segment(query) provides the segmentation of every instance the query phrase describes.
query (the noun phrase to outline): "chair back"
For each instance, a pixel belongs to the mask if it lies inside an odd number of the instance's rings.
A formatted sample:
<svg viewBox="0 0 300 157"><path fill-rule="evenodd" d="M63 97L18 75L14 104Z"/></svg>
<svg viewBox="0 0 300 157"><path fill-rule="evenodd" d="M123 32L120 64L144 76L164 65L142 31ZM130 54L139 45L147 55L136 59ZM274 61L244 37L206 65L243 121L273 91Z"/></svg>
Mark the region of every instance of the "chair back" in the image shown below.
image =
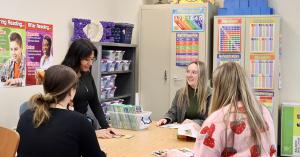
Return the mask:
<svg viewBox="0 0 300 157"><path fill-rule="evenodd" d="M0 126L0 156L3 157L15 157L19 143L20 139L19 133L11 129L5 128Z"/></svg>

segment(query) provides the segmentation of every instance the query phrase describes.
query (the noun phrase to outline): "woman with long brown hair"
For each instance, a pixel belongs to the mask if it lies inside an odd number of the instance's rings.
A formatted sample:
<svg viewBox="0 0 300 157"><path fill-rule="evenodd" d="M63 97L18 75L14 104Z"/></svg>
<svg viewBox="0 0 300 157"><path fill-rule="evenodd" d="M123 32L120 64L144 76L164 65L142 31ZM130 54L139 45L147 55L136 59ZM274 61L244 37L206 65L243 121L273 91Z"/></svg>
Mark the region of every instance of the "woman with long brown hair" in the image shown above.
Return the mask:
<svg viewBox="0 0 300 157"><path fill-rule="evenodd" d="M233 62L229 62L218 67L213 74L213 91L212 102L208 117L203 126L200 132L200 136L197 140L194 148L195 156L199 157L206 156L212 157L229 156L249 156L253 157L264 156L276 156L276 148L274 126L271 115L265 106L259 104L252 91L249 85L248 80L244 71L239 64Z"/></svg>
<svg viewBox="0 0 300 157"><path fill-rule="evenodd" d="M106 157L105 153L100 148L94 130L86 118L80 113L68 110L69 106L72 106L72 101L76 92L76 89L78 81L78 75L70 68L63 65L56 65L49 68L45 71L45 77L43 81L44 94L37 94L31 97L30 102L33 105L31 109L22 114L18 123L17 130L20 135L20 144L18 148L18 157L23 157L27 156L34 157L76 157L80 156L89 157Z"/></svg>
<svg viewBox="0 0 300 157"><path fill-rule="evenodd" d="M165 115L165 117L157 122L158 126L174 122L182 123L186 123L193 122L201 126L202 122L206 119L208 111L210 98L210 88L208 85L208 71L204 62L200 61L190 63L187 67L186 74L186 86L182 88L177 91L172 103L171 107Z"/></svg>

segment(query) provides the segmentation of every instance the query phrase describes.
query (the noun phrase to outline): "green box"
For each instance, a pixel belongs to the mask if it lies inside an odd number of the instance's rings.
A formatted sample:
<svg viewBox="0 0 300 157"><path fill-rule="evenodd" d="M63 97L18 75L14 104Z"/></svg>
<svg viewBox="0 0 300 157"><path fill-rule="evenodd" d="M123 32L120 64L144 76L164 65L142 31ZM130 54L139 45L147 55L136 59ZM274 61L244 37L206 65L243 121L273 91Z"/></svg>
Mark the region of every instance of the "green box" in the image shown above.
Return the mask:
<svg viewBox="0 0 300 157"><path fill-rule="evenodd" d="M284 103L282 104L281 117L281 155L284 156L300 156L300 103Z"/></svg>

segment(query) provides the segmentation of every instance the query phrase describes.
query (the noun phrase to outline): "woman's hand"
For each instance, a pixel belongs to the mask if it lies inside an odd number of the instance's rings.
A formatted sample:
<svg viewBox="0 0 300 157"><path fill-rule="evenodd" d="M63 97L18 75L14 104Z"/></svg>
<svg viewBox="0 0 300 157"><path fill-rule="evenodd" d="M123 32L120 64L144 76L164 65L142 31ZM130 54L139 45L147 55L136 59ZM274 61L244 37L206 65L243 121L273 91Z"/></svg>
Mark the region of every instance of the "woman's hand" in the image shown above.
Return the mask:
<svg viewBox="0 0 300 157"><path fill-rule="evenodd" d="M112 135L109 130L105 129L102 129L94 131L96 132L97 139L98 138L105 139L109 139L113 137L113 133Z"/></svg>
<svg viewBox="0 0 300 157"><path fill-rule="evenodd" d="M158 126L165 125L167 123L167 119L163 118L164 119L160 119L157 123L156 125Z"/></svg>
<svg viewBox="0 0 300 157"><path fill-rule="evenodd" d="M7 86L13 86L17 84L17 81L14 79L10 79L6 80L6 81L4 85Z"/></svg>
<svg viewBox="0 0 300 157"><path fill-rule="evenodd" d="M108 132L114 136L114 135L121 136L122 134L117 130L113 128L110 127L106 129Z"/></svg>

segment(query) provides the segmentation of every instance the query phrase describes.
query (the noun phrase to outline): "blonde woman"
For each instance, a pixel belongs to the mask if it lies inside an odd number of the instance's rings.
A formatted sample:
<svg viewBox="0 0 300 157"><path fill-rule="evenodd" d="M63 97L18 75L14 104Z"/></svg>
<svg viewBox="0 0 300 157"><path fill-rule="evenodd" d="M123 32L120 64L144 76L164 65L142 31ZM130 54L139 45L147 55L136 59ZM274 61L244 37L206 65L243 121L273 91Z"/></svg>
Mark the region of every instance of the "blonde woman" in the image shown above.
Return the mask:
<svg viewBox="0 0 300 157"><path fill-rule="evenodd" d="M182 123L186 123L193 122L201 126L202 122L206 119L208 112L208 108L211 95L210 92L210 88L208 85L208 73L207 69L205 65L202 61L197 61L199 62L194 62L190 63L187 67L186 74L186 86L178 90L173 100L171 108L169 109L164 118L159 120L156 125L160 126L169 123L175 122Z"/></svg>
<svg viewBox="0 0 300 157"><path fill-rule="evenodd" d="M204 122L200 131L200 135L197 139L194 148L194 156L197 157L230 157L257 157L261 156L266 157L276 157L276 147L274 129L272 118L267 108L257 102L249 86L245 73L238 63L229 62L222 65L215 70L213 77L213 90L211 107L209 113L209 117ZM176 151L169 151L167 156L182 156Z"/></svg>
<svg viewBox="0 0 300 157"><path fill-rule="evenodd" d="M77 157L81 156L88 157L104 157L107 155L100 149L95 132L87 119L80 113L68 110L69 106L72 105L72 101L76 92L78 80L77 74L69 67L62 65L56 65L47 69L45 73L45 77L43 81L44 94L37 94L31 97L30 104L33 104L33 108L22 114L18 123L17 130L20 135L20 143L18 149L18 157L23 157L27 156L34 157Z"/></svg>

